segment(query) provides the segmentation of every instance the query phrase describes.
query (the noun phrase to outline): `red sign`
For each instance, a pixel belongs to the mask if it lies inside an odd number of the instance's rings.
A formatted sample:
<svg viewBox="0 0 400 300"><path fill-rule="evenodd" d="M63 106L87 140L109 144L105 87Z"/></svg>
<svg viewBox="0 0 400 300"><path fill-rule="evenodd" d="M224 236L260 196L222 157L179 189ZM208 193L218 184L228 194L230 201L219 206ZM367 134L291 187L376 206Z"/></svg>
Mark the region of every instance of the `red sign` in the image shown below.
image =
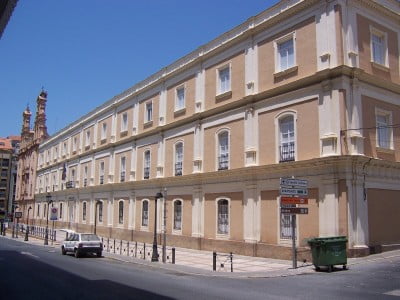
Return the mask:
<svg viewBox="0 0 400 300"><path fill-rule="evenodd" d="M295 204L308 204L308 198L300 197L281 197L281 205L284 204L284 205Z"/></svg>
<svg viewBox="0 0 400 300"><path fill-rule="evenodd" d="M308 208L300 207L290 207L288 208L281 208L281 213L284 214L308 214Z"/></svg>

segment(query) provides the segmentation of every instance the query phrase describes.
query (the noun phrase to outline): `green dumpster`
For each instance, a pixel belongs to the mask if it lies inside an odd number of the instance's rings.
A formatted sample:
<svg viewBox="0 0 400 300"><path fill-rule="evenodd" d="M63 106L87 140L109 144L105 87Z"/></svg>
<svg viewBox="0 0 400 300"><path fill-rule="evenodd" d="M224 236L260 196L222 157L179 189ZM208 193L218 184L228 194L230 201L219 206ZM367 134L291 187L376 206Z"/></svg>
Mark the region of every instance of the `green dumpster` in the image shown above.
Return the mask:
<svg viewBox="0 0 400 300"><path fill-rule="evenodd" d="M347 236L338 236L334 237L315 238L308 240L308 243L311 248L312 254L312 259L316 270L320 270L320 266L324 266L328 267L328 272L332 272L334 265L343 265L343 269L346 269L347 259L346 246L347 240Z"/></svg>

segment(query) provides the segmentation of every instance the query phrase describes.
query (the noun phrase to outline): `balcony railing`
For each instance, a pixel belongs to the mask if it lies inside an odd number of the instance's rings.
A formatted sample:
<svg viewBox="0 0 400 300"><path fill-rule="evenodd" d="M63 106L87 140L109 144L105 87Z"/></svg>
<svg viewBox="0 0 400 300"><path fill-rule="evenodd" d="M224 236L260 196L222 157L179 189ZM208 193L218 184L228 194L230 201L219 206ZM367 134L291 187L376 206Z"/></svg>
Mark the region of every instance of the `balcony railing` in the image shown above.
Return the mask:
<svg viewBox="0 0 400 300"><path fill-rule="evenodd" d="M86 187L87 185L87 178L84 178L83 182L83 186Z"/></svg>
<svg viewBox="0 0 400 300"><path fill-rule="evenodd" d="M280 156L280 160L278 161L283 162L294 161L295 159L295 146L294 142L292 142L290 143L282 144L279 148Z"/></svg>
<svg viewBox="0 0 400 300"><path fill-rule="evenodd" d="M120 182L125 182L125 171L122 171L120 175Z"/></svg>
<svg viewBox="0 0 400 300"><path fill-rule="evenodd" d="M104 175L100 175L99 180L100 185L104 184Z"/></svg>
<svg viewBox="0 0 400 300"><path fill-rule="evenodd" d="M175 165L175 176L182 176L182 162L176 162Z"/></svg>
<svg viewBox="0 0 400 300"><path fill-rule="evenodd" d="M227 170L229 166L229 154L224 154L218 157L218 170Z"/></svg>
<svg viewBox="0 0 400 300"><path fill-rule="evenodd" d="M67 189L71 188L75 188L75 182L73 181L67 181L66 183L66 187Z"/></svg>
<svg viewBox="0 0 400 300"><path fill-rule="evenodd" d="M150 168L148 167L144 167L144 174L143 178L145 179L149 179L150 175Z"/></svg>

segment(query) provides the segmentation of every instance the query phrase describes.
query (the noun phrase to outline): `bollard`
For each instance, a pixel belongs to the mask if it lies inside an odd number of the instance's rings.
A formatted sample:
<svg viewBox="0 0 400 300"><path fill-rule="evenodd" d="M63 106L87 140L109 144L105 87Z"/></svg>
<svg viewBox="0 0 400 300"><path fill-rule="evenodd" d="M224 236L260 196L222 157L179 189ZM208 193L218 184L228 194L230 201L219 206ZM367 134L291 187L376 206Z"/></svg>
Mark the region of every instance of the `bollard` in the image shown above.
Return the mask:
<svg viewBox="0 0 400 300"><path fill-rule="evenodd" d="M113 242L113 249L115 254L115 248L116 244L115 246L116 242L115 244L115 238Z"/></svg>
<svg viewBox="0 0 400 300"><path fill-rule="evenodd" d="M144 261L146 257L146 245L144 242L144 249L143 247L144 251L143 249L144 253L144 259L143 257Z"/></svg>
<svg viewBox="0 0 400 300"><path fill-rule="evenodd" d="M234 253L230 252L230 260L231 268L231 272L233 272L233 254Z"/></svg>
<svg viewBox="0 0 400 300"><path fill-rule="evenodd" d="M122 240L120 240L120 255L122 255Z"/></svg>
<svg viewBox="0 0 400 300"><path fill-rule="evenodd" d="M129 241L127 241L127 256L129 256Z"/></svg>
<svg viewBox="0 0 400 300"><path fill-rule="evenodd" d="M137 256L137 240L135 243L135 259Z"/></svg>
<svg viewBox="0 0 400 300"><path fill-rule="evenodd" d="M107 252L111 252L109 250L109 238L107 238Z"/></svg>
<svg viewBox="0 0 400 300"><path fill-rule="evenodd" d="M173 246L172 251L172 264L175 264L175 249Z"/></svg>
<svg viewBox="0 0 400 300"><path fill-rule="evenodd" d="M217 255L216 251L213 251L213 271L216 271L216 261Z"/></svg>

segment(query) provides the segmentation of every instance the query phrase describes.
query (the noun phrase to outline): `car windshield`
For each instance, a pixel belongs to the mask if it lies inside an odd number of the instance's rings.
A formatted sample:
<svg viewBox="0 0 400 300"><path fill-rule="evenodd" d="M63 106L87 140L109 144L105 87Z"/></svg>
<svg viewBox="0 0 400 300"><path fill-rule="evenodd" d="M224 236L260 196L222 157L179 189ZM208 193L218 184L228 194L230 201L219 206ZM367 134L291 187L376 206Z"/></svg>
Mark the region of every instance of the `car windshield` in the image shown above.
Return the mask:
<svg viewBox="0 0 400 300"><path fill-rule="evenodd" d="M94 234L82 234L81 236L81 240L84 241L98 241L100 240L98 236Z"/></svg>

